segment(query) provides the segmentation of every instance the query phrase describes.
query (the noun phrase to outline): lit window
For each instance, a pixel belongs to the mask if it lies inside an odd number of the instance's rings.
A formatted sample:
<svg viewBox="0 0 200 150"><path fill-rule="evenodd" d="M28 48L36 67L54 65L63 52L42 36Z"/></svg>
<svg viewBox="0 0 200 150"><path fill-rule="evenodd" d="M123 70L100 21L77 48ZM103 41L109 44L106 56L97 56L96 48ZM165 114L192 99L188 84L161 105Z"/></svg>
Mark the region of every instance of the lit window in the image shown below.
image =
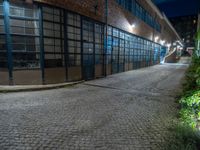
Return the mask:
<svg viewBox="0 0 200 150"><path fill-rule="evenodd" d="M11 3L10 10L10 25L12 40L14 69L29 69L38 68L40 63L39 58L40 54L39 49L40 42L39 44L39 15L37 6L25 4L24 2L17 0L15 1L11 0L10 5Z"/></svg>
<svg viewBox="0 0 200 150"><path fill-rule="evenodd" d="M64 65L64 33L63 35L64 27L64 19L63 12L62 10L51 7L43 7L43 25L44 43L45 62L45 67L49 68L58 67L63 67Z"/></svg>

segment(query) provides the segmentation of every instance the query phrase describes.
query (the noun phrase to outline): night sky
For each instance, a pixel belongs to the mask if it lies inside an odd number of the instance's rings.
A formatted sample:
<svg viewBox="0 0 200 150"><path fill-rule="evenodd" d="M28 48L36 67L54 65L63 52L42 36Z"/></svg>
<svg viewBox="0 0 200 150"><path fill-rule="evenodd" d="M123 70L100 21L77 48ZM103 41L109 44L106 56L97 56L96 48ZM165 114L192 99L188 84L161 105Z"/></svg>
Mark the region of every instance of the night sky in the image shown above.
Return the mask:
<svg viewBox="0 0 200 150"><path fill-rule="evenodd" d="M160 10L166 14L166 16L170 17L183 16L188 15L197 14L198 10L200 7L200 0L152 0L160 9Z"/></svg>

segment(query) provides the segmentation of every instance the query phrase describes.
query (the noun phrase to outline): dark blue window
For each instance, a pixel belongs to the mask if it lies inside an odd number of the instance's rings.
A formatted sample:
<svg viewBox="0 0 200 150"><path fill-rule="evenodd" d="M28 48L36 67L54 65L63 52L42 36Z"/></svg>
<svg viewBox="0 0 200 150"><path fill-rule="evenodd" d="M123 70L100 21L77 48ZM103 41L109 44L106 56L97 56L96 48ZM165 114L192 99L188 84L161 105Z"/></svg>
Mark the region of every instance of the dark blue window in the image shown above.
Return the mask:
<svg viewBox="0 0 200 150"><path fill-rule="evenodd" d="M122 7L130 12L134 15L141 19L142 20L150 26L159 32L161 32L161 27L159 23L143 8L136 0L117 0L117 3L122 6Z"/></svg>

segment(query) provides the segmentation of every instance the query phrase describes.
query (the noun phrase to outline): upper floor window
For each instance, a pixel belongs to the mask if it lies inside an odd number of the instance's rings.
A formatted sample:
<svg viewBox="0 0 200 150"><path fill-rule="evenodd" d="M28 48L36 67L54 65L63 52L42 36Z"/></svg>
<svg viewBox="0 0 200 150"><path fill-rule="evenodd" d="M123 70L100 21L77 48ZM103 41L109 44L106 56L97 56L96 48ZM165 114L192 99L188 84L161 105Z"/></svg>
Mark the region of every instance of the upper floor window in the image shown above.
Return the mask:
<svg viewBox="0 0 200 150"><path fill-rule="evenodd" d="M159 32L161 32L161 27L159 23L154 18L135 0L117 0L117 3L122 6L122 7L130 12L142 20L150 26Z"/></svg>

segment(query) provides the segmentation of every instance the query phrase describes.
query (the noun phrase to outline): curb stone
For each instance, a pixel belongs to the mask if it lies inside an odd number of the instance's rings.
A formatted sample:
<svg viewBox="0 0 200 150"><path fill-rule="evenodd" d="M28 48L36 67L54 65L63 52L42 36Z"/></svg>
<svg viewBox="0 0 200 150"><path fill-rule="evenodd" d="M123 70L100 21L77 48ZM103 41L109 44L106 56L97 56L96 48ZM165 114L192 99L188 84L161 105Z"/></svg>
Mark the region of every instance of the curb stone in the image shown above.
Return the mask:
<svg viewBox="0 0 200 150"><path fill-rule="evenodd" d="M85 82L83 79L82 81L72 82L58 84L54 84L40 85L23 85L17 86L19 85L15 86L16 85L12 86L0 86L0 93L4 93L19 92L35 91L47 90L54 89L62 88L67 87L68 87L78 84Z"/></svg>

